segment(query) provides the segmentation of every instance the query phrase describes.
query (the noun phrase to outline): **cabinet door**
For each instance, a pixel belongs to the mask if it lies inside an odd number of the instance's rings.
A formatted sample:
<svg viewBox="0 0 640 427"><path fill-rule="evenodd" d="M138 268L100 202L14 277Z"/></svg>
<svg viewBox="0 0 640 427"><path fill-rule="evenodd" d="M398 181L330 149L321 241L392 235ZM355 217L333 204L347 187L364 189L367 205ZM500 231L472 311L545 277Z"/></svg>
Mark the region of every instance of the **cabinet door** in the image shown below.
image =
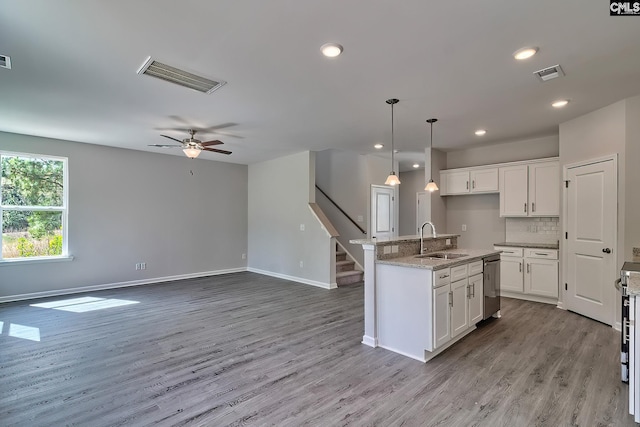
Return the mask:
<svg viewBox="0 0 640 427"><path fill-rule="evenodd" d="M447 343L451 339L450 330L450 285L433 288L433 332L434 348L438 348Z"/></svg>
<svg viewBox="0 0 640 427"><path fill-rule="evenodd" d="M501 257L500 270L500 289L505 291L518 292L522 293L524 291L523 282L523 258L507 257Z"/></svg>
<svg viewBox="0 0 640 427"><path fill-rule="evenodd" d="M498 168L490 168L492 169L473 170L470 172L471 186L471 193L497 193L499 188L498 183Z"/></svg>
<svg viewBox="0 0 640 427"><path fill-rule="evenodd" d="M528 216L528 172L527 165L521 165L519 166L504 167L499 169L500 212L500 217L507 217Z"/></svg>
<svg viewBox="0 0 640 427"><path fill-rule="evenodd" d="M560 210L560 173L559 162L555 161L553 162L546 162L529 165L529 201L530 205L529 216L559 216Z"/></svg>
<svg viewBox="0 0 640 427"><path fill-rule="evenodd" d="M447 190L447 194L451 195L458 194L466 194L470 192L469 171L463 171L461 172L455 172L447 173L446 176L447 183L446 186Z"/></svg>
<svg viewBox="0 0 640 427"><path fill-rule="evenodd" d="M451 283L452 302L451 309L451 338L455 337L466 330L469 324L468 317L468 297L467 293L468 289L468 280L467 278Z"/></svg>
<svg viewBox="0 0 640 427"><path fill-rule="evenodd" d="M525 258L526 269L525 274L525 292L529 294L558 298L558 285L559 281L558 274L558 262L553 260L538 259L532 258Z"/></svg>
<svg viewBox="0 0 640 427"><path fill-rule="evenodd" d="M468 291L469 297L469 326L474 325L483 319L483 304L484 300L483 287L483 274L478 274L469 278L469 287Z"/></svg>

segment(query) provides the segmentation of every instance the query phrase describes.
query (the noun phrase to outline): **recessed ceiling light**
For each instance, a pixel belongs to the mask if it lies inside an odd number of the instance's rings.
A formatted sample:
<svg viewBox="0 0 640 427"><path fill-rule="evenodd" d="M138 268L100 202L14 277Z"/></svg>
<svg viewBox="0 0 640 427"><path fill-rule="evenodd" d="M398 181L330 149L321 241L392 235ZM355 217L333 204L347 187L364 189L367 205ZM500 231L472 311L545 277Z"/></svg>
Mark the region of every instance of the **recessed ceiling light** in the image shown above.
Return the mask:
<svg viewBox="0 0 640 427"><path fill-rule="evenodd" d="M479 136L483 136L484 135L488 132L487 131L483 129L480 129L475 131L475 135Z"/></svg>
<svg viewBox="0 0 640 427"><path fill-rule="evenodd" d="M415 163L414 165L413 163L413 168L418 168L421 166L417 163Z"/></svg>
<svg viewBox="0 0 640 427"><path fill-rule="evenodd" d="M330 57L335 57L339 56L342 52L343 51L343 47L339 44L335 43L327 43L321 46L321 51L325 56Z"/></svg>
<svg viewBox="0 0 640 427"><path fill-rule="evenodd" d="M561 108L565 106L569 103L569 100L563 99L562 100L558 100L553 102L551 105L555 108Z"/></svg>
<svg viewBox="0 0 640 427"><path fill-rule="evenodd" d="M527 59L531 57L537 53L538 49L537 47L525 47L514 52L513 57L518 60L522 60Z"/></svg>
<svg viewBox="0 0 640 427"><path fill-rule="evenodd" d="M374 148L377 149L381 149L385 146L383 144L379 143L378 143L374 145Z"/></svg>

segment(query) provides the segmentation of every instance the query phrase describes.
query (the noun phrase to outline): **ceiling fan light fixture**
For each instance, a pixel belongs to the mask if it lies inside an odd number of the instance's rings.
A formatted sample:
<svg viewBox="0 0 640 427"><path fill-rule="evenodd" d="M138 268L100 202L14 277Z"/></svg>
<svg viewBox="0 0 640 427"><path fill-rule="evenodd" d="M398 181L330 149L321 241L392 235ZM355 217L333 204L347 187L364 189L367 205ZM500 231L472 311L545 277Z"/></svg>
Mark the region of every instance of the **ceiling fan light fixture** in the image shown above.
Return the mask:
<svg viewBox="0 0 640 427"><path fill-rule="evenodd" d="M197 158L200 154L202 150L196 147L186 147L188 148L183 148L183 151L187 157L193 159Z"/></svg>
<svg viewBox="0 0 640 427"><path fill-rule="evenodd" d="M394 98L386 100L387 104L391 105L391 171L385 182L385 185L395 186L401 184L401 182L396 174L394 170L394 153L396 152L394 149L394 105L400 101Z"/></svg>

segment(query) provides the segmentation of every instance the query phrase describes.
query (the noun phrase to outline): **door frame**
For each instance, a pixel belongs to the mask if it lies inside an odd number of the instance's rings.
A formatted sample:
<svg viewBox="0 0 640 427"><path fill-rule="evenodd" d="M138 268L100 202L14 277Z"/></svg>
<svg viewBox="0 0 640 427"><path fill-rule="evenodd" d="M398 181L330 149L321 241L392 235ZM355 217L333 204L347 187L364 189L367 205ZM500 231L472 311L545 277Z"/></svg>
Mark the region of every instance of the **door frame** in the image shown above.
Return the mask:
<svg viewBox="0 0 640 427"><path fill-rule="evenodd" d="M393 236L398 236L398 227L399 223L398 212L398 193L397 186L380 185L376 184L370 184L369 201L369 212L368 231L368 235L373 238L373 223L374 195L375 188L388 190L390 189L393 190L392 210L393 220Z"/></svg>
<svg viewBox="0 0 640 427"><path fill-rule="evenodd" d="M616 202L615 206L613 246L614 250L614 266L618 266L620 261L618 255L620 251L618 244L618 238L619 230L618 226L619 206L618 153L610 155L569 163L563 165L563 184L568 180L568 170L575 168L608 161L613 161L614 177L613 177L616 190L615 195ZM562 210L561 214L562 226L562 233L560 241L560 252L562 257L560 290L560 297L558 303L558 308L566 309L566 305L565 300L566 296L564 284L566 284L568 279L568 247L566 239L564 238L565 234L568 230L568 192L565 184L562 187ZM616 315L617 308L616 297L612 306L610 314L611 324L614 329L620 330L620 320ZM611 282L611 292L617 293L613 284L616 277L614 275Z"/></svg>

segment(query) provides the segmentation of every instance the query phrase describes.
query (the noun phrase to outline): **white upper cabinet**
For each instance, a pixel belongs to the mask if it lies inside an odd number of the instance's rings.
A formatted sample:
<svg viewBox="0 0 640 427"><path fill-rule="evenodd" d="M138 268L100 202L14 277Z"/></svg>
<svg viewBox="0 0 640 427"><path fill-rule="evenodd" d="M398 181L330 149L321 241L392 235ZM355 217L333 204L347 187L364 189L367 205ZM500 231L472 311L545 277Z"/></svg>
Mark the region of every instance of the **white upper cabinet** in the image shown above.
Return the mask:
<svg viewBox="0 0 640 427"><path fill-rule="evenodd" d="M499 168L500 212L500 217L545 216L559 216L560 210L560 184L559 161L551 161L522 165L503 167Z"/></svg>
<svg viewBox="0 0 640 427"><path fill-rule="evenodd" d="M510 216L512 217L519 216L528 216L528 165L517 165L519 166L504 167L499 169L500 205L500 217Z"/></svg>
<svg viewBox="0 0 640 427"><path fill-rule="evenodd" d="M494 168L487 168L464 170L459 170L441 171L440 175L441 189L441 195L456 195L467 194L490 193L497 193L499 188L498 185L498 167Z"/></svg>
<svg viewBox="0 0 640 427"><path fill-rule="evenodd" d="M560 173L559 162L546 162L529 165L529 192L530 216L559 216L560 206Z"/></svg>

